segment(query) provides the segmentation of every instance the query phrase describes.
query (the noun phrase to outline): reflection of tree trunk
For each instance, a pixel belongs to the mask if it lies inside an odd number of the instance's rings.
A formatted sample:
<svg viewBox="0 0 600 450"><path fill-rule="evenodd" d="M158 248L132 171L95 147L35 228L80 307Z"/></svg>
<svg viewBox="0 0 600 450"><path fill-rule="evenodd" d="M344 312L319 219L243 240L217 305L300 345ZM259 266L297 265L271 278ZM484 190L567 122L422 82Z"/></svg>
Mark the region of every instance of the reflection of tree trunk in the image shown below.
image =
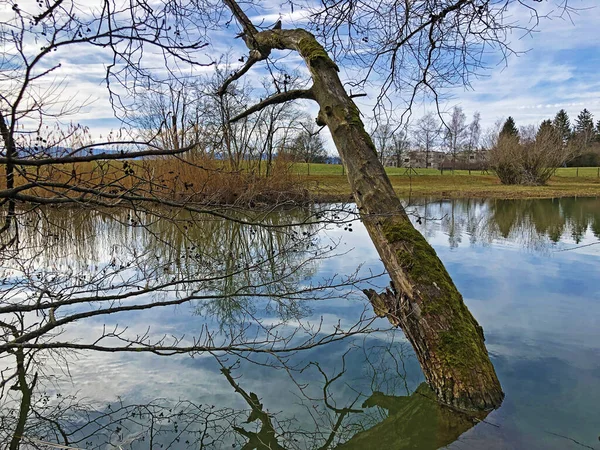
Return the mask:
<svg viewBox="0 0 600 450"><path fill-rule="evenodd" d="M18 419L13 436L10 443L9 450L15 450L19 449L24 432L30 410L33 390L37 379L37 374L29 387L26 377L26 370L25 355L22 348L18 348L15 352L17 363L17 372L18 388L21 392L21 401Z"/></svg>
<svg viewBox="0 0 600 450"><path fill-rule="evenodd" d="M308 91L296 91L296 98L313 98L321 107L316 123L328 126L345 168L357 206L367 230L393 282L394 292L385 295L386 316L401 326L413 346L427 380L441 401L464 409L491 409L499 406L504 396L485 347L482 330L465 305L461 296L435 252L422 235L414 229L379 160L374 144L364 127L358 108L347 94L338 76L338 68L312 34L301 29L257 31L235 2L227 0L226 3L243 25L247 34L246 42L254 55L259 54L262 59L267 57L271 49L290 49L298 51L307 65L314 84ZM288 100L293 93L286 94Z"/></svg>
<svg viewBox="0 0 600 450"><path fill-rule="evenodd" d="M230 369L222 367L221 371L235 391L244 399L251 408L251 413L245 423L260 421L261 427L257 433L248 431L241 427L234 426L233 430L249 439L248 441L242 448L242 450L286 450L278 443L278 433L275 431L270 415L263 410L263 406L260 402L257 395L252 392L248 393L243 389L239 385L231 375Z"/></svg>
<svg viewBox="0 0 600 450"><path fill-rule="evenodd" d="M422 384L411 396L407 397L388 396L376 391L363 403L363 407L371 407L376 406L387 410L389 415L384 421L367 430L361 432L355 435L347 442L335 448L342 450L363 449L405 449L434 450L448 445L457 440L459 436L474 426L483 416L477 418L451 409L436 402L434 394L426 384Z"/></svg>
<svg viewBox="0 0 600 450"><path fill-rule="evenodd" d="M435 393L423 382L411 396L390 396L376 391L362 403L362 408L378 407L387 410L388 416L381 422L370 428L353 435L349 440L334 447L341 450L360 449L409 449L434 450L452 443L487 416L488 412L466 413L441 404L437 401ZM278 439L282 434L276 431L270 414L266 412L257 394L244 390L232 375L230 369L222 366L221 371L236 393L240 395L251 409L246 423L259 422L261 427L258 432L249 431L242 427L234 426L233 430L248 439L242 449L253 450L284 450ZM345 416L362 412L360 409L346 408L335 408L327 403L327 392L325 387L324 398L326 407L335 412L337 418L332 422L332 428L327 439L318 449L325 450L330 447L343 424ZM325 430L317 430L321 434Z"/></svg>

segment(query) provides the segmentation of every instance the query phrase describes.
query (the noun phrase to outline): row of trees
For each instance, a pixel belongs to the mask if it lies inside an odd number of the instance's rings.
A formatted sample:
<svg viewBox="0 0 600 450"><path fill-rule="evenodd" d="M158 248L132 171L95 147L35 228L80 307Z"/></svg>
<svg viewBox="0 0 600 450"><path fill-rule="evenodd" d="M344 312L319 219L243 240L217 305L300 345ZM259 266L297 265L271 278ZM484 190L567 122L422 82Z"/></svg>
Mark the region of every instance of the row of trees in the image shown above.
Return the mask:
<svg viewBox="0 0 600 450"><path fill-rule="evenodd" d="M478 150L488 150L497 149L498 140L501 134L515 135L523 135L524 141L534 141L539 130L546 138L551 126L556 138L561 141L565 150L558 159L555 151L552 162L556 167L564 165L571 166L600 166L600 120L594 123L593 114L583 108L572 125L567 112L562 108L554 118L543 121L539 128L532 125L526 126L518 130L511 116L504 122L499 122L488 130L482 132L481 123L481 116L479 112L474 113L471 121L467 122L466 116L461 106L455 106L443 122L438 114L429 112L410 125L397 126L389 120L377 122L371 131L382 163L391 162L398 166L402 166L405 157L409 151L418 150L425 154L425 166L430 167L432 152L443 151L454 165L461 155L471 155ZM551 149L547 148L543 153L547 153Z"/></svg>
<svg viewBox="0 0 600 450"><path fill-rule="evenodd" d="M279 104L268 106L255 114L232 121L252 104L261 100L274 89L279 91L299 85L298 76L284 73L273 79L262 79L262 89L255 88L247 81L229 84L224 92L219 91L232 69L229 56L218 63L213 74L191 81L184 79L173 79L166 83L158 84L142 91L136 99L133 120L144 140L153 141L158 147L177 151L193 144L194 149L186 154L191 159L201 156L227 161L234 172L240 169L243 161L245 168L271 176L274 157L279 154L286 154L290 159L305 162L323 162L327 156L323 140L314 124L314 119L295 106Z"/></svg>
<svg viewBox="0 0 600 450"><path fill-rule="evenodd" d="M239 170L242 161L246 161L245 166L260 173L271 174L274 157L279 154L286 155L287 159L309 163L326 161L328 155L321 135L312 118L296 106L277 104L268 106L254 114L232 121L252 104L269 95L273 88L278 92L299 87L299 75L284 73L273 79L263 79L261 90L251 86L247 81L229 84L225 92L218 92L232 67L228 56L218 66L213 74L191 82L174 79L169 85L162 84L144 91L138 96L134 121L145 139L154 139L159 147L177 151L196 142L196 152L189 152L193 156L198 153L229 162L233 170ZM498 128L489 130L482 137L481 116L476 110L469 123L462 107L456 105L443 121L437 113L429 112L411 124L398 124L388 117L375 119L370 129L381 163L402 166L409 151L418 150L425 154L425 167L431 166L433 151L444 151L454 165L461 155L471 155L479 149L493 149L499 135ZM568 143L573 152L565 164L575 166L595 166L600 164L600 120L594 124L593 115L586 109L581 111L572 125L566 110L561 109L552 120L545 120L542 126L552 125L564 143ZM531 126L524 134L532 135Z"/></svg>
<svg viewBox="0 0 600 450"><path fill-rule="evenodd" d="M561 109L557 114L551 124L555 127L565 143L570 143L576 147L576 153L572 159L566 161L566 165L575 167L586 166L600 166L600 119L594 124L593 114L588 109L583 109L578 115L573 125L571 125L570 119L565 110ZM551 121L545 121L546 124Z"/></svg>
<svg viewBox="0 0 600 450"><path fill-rule="evenodd" d="M482 117L478 111L473 114L472 119L469 123L461 106L455 106L446 120L442 121L439 115L430 111L410 125L396 126L389 120L376 122L371 132L382 163L392 162L398 167L403 165L404 158L410 150L419 150L425 154L425 164L428 168L432 160L432 152L437 151L445 151L455 163L459 154L472 154L477 150L480 144L482 133L480 121Z"/></svg>

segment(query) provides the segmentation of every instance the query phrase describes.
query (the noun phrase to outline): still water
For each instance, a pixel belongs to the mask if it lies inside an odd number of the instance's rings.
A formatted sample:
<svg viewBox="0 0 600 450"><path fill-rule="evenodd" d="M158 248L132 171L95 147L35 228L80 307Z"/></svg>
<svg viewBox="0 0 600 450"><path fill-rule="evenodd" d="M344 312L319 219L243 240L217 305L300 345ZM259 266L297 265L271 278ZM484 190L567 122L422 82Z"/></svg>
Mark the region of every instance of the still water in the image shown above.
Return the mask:
<svg viewBox="0 0 600 450"><path fill-rule="evenodd" d="M26 448L50 448L47 443L67 443L73 448L350 448L367 448L538 449L600 448L600 294L596 284L600 266L600 199L564 199L556 200L494 200L412 201L413 222L435 248L485 333L487 347L506 395L503 406L475 424L458 417L450 426L419 400L426 393L420 368L402 334L374 315L360 288L387 286L383 267L360 221L336 204L327 212L289 211L268 215L269 228L169 214L99 213L58 210L20 216L22 249L2 256L2 307L32 300L43 289L62 299L79 299L54 310L55 320L80 314L81 318L58 328L34 342L80 344L79 349L43 348L36 353L28 373L30 384L37 371L31 411L23 435ZM6 385L0 396L0 438L8 442L17 421L20 395ZM192 352L112 352L135 345L158 348L193 347ZM50 320L48 312L22 318L23 328L30 330ZM131 310L123 307L137 303L173 302L177 305ZM12 354L0 351L0 367L10 375ZM288 228L283 225L315 220L319 223ZM107 314L93 314L101 308L123 308ZM0 318L6 324L16 315L5 313ZM2 345L11 339L3 328Z"/></svg>

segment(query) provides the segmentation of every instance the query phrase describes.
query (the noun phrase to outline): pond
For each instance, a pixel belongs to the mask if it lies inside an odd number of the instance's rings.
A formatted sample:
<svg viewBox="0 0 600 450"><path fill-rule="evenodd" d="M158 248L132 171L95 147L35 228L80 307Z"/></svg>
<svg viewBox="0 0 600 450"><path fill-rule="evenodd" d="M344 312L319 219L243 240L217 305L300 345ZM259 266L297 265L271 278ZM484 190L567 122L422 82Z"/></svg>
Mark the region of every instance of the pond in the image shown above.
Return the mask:
<svg viewBox="0 0 600 450"><path fill-rule="evenodd" d="M486 344L506 396L502 407L475 421L433 410L420 368L402 332L375 315L361 288L383 288L389 282L370 239L349 205L330 205L310 210L281 211L252 217L235 215L237 222L204 215L187 215L177 211L77 211L65 209L35 210L18 214L20 249L2 246L0 311L0 448L8 448L22 416L24 385L31 387L31 405L22 431L22 448L66 448L416 448L535 449L600 448L600 295L596 282L600 267L600 199L563 199L549 200L490 200L414 201L408 206L415 224L437 251L470 309L485 331ZM22 350L24 379L14 367L20 352L6 346L16 335L27 335L28 346ZM35 309L48 301L61 302L59 308ZM261 220L269 227L241 223Z"/></svg>

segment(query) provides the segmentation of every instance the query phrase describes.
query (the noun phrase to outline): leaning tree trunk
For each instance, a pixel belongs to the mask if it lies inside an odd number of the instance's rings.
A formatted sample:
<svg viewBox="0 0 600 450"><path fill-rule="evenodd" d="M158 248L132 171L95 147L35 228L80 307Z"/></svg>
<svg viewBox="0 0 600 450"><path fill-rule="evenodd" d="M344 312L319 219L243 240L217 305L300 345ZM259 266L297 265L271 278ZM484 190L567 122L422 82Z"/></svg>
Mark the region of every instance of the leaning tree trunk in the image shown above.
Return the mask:
<svg viewBox="0 0 600 450"><path fill-rule="evenodd" d="M320 108L318 120L329 128L346 170L348 179L363 222L392 280L393 290L380 294L370 291L366 292L379 315L387 316L393 324L401 327L413 346L428 383L442 402L464 409L491 409L499 406L503 398L502 390L484 344L483 331L469 311L455 285L434 250L420 233L413 227L379 160L371 138L366 132L357 107L345 91L337 74L337 68L313 36L297 29L293 34L302 37L297 40L297 48L309 67L314 83L312 90Z"/></svg>
<svg viewBox="0 0 600 450"><path fill-rule="evenodd" d="M378 295L373 291L365 291L378 315L385 316L395 325L401 327L413 346L427 381L442 402L466 410L485 410L499 407L503 398L502 390L484 344L483 331L465 305L461 296L442 263L424 237L413 227L380 162L374 145L362 122L358 108L347 94L338 76L338 68L312 34L302 29L288 30L277 29L258 32L234 0L224 0L245 30L244 40L250 49L249 62L230 82L246 73L252 63L266 58L272 49L296 50L302 56L312 76L313 86L307 91L295 91L279 94L248 110L246 115L267 105L297 98L309 98L315 100L321 108L316 122L328 126L342 161L363 222L392 280L392 290Z"/></svg>

